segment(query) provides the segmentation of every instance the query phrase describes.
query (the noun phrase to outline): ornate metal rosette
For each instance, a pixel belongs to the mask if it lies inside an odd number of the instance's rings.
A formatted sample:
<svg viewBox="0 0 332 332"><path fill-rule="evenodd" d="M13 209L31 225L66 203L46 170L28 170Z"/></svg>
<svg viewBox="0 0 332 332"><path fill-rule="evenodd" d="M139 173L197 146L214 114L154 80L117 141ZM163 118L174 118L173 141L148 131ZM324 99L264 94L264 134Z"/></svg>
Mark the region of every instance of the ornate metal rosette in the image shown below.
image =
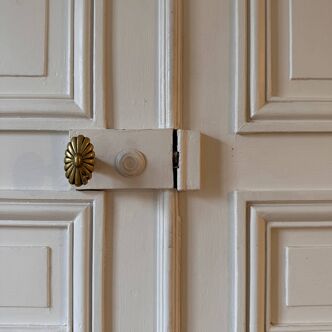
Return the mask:
<svg viewBox="0 0 332 332"><path fill-rule="evenodd" d="M82 135L72 138L68 144L65 152L64 165L65 174L70 184L80 187L81 185L85 185L91 179L94 168L95 158L94 147L89 138Z"/></svg>

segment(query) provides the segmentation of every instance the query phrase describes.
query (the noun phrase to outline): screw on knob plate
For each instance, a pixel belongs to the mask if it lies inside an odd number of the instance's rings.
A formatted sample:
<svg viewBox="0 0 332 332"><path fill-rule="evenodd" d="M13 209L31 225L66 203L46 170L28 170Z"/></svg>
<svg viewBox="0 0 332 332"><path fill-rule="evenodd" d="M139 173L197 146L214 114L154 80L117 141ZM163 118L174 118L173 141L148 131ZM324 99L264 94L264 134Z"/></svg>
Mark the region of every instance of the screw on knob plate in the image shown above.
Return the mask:
<svg viewBox="0 0 332 332"><path fill-rule="evenodd" d="M116 169L122 176L126 177L130 177L137 176L142 174L146 167L146 161L145 157L143 153L137 150L132 149L130 150L126 150L120 151L117 155L115 159L115 165Z"/></svg>
<svg viewBox="0 0 332 332"><path fill-rule="evenodd" d="M91 143L89 138L82 135L72 138L68 144L65 152L64 165L65 174L70 184L74 185L77 187L87 184L90 179L91 179L94 168L95 158L94 147Z"/></svg>

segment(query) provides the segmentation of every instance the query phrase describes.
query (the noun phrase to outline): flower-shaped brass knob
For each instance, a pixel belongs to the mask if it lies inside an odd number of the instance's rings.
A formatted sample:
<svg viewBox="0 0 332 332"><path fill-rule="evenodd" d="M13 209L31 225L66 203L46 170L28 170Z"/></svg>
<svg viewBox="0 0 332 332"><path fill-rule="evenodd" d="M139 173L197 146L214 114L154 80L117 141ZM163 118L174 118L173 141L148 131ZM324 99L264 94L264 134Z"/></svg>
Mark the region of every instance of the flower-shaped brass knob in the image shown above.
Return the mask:
<svg viewBox="0 0 332 332"><path fill-rule="evenodd" d="M72 138L68 144L65 152L64 165L65 174L70 184L80 187L81 185L85 185L91 179L94 168L95 158L94 147L89 138L82 135Z"/></svg>

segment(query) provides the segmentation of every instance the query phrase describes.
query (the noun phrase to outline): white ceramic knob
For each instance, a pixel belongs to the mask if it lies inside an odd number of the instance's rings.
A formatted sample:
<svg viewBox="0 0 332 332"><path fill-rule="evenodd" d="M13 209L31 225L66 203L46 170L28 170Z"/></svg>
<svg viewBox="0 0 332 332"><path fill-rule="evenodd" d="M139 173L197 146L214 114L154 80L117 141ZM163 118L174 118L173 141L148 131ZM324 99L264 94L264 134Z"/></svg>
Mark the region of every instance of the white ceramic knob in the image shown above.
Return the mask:
<svg viewBox="0 0 332 332"><path fill-rule="evenodd" d="M119 152L116 156L115 161L115 165L116 169L122 176L126 177L130 177L137 176L141 174L142 174L146 167L146 160L144 154L137 150L131 149L129 150L123 150Z"/></svg>

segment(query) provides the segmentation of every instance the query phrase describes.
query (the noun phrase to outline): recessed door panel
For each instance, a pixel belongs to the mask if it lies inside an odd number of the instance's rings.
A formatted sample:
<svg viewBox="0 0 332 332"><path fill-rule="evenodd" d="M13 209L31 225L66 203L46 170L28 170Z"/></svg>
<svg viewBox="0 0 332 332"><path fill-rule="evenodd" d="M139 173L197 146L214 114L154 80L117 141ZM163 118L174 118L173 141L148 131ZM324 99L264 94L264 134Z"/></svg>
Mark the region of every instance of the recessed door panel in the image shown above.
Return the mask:
<svg viewBox="0 0 332 332"><path fill-rule="evenodd" d="M15 122L23 122L24 128L33 127L33 118L57 118L59 123L62 119L77 119L94 120L94 115L91 108L93 99L92 72L99 67L93 65L93 55L102 57L94 47L91 36L93 32L93 9L100 4L100 0L95 3L89 0L27 0L15 1L5 0L0 2L0 49L1 53L0 70L0 117L4 118L2 125L6 127L14 126ZM102 17L98 22L102 27ZM23 116L26 121L21 121Z"/></svg>
<svg viewBox="0 0 332 332"><path fill-rule="evenodd" d="M102 277L100 273L102 256L100 250L103 239L102 196L97 194L93 196L85 195L79 196L68 193L57 194L33 193L11 193L1 193L0 204L0 262L1 266L0 287L0 330L13 329L17 331L58 331L87 330L91 325L95 328L101 324L100 307L97 302L102 301ZM93 318L97 319L95 324Z"/></svg>
<svg viewBox="0 0 332 332"><path fill-rule="evenodd" d="M267 132L332 131L332 114L331 110L332 100L332 75L330 61L332 53L331 34L332 29L331 18L332 3L328 0L239 0L236 9L236 27L235 32L237 40L235 50L240 55L236 60L235 95L234 110L236 114L235 123L236 131L243 133L256 132Z"/></svg>
<svg viewBox="0 0 332 332"><path fill-rule="evenodd" d="M238 289L237 299L243 298L242 307L238 301L236 309L241 311L245 306L248 311L248 318L245 323L246 331L252 332L263 331L330 331L332 327L332 289L330 281L332 271L330 262L332 258L332 196L327 192L271 192L242 192L237 194L237 214L235 246L239 246L237 250L237 264L234 271L237 275ZM240 245L245 237L244 243ZM236 317L241 318L241 314Z"/></svg>
<svg viewBox="0 0 332 332"><path fill-rule="evenodd" d="M0 7L0 39L1 51L0 76L32 77L45 76L47 63L47 49L48 27L48 4L47 0L34 0L17 2L9 0L2 0Z"/></svg>

